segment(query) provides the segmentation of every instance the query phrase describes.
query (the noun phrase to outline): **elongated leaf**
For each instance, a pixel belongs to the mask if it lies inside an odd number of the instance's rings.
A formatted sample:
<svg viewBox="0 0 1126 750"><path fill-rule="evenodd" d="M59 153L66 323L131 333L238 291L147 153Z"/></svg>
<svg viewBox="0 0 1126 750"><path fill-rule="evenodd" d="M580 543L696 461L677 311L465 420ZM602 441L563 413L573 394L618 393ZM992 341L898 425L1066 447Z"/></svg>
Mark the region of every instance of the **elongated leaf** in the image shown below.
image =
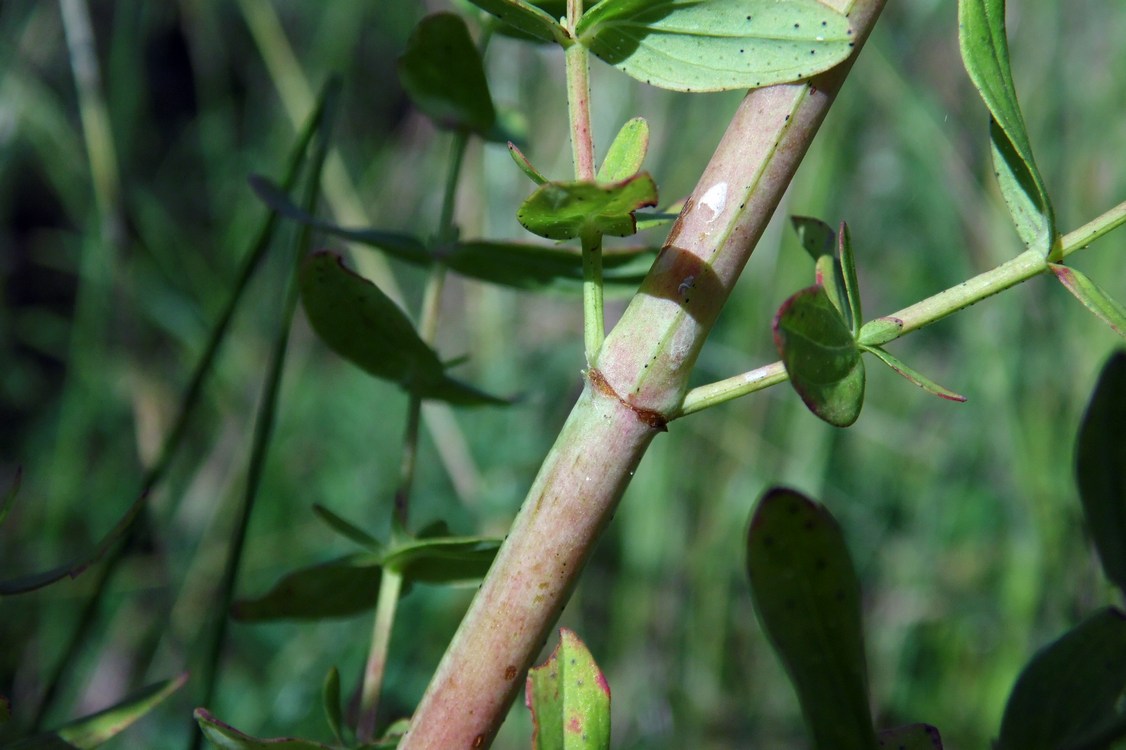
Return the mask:
<svg viewBox="0 0 1126 750"><path fill-rule="evenodd" d="M492 102L480 54L469 34L468 28L460 16L452 13L439 13L425 17L416 27L398 64L399 77L411 101L438 125L447 129L466 130L482 135L488 134L496 121L496 112Z"/></svg>
<svg viewBox="0 0 1126 750"><path fill-rule="evenodd" d="M1126 350L1120 349L1113 354L1104 365L1083 417L1076 445L1076 478L1088 530L1093 540L1107 578L1126 593L1126 473L1123 469L1126 465Z"/></svg>
<svg viewBox="0 0 1126 750"><path fill-rule="evenodd" d="M815 262L815 283L824 288L829 299L845 320L851 320L852 314L849 305L849 298L838 251L837 234L829 225L817 219L809 217L793 216L791 221L797 233L802 246Z"/></svg>
<svg viewBox="0 0 1126 750"><path fill-rule="evenodd" d="M334 665L327 674L322 687L322 704L328 726L338 744L345 745L342 732L343 722L343 715L341 707L340 677L337 669Z"/></svg>
<svg viewBox="0 0 1126 750"><path fill-rule="evenodd" d="M418 538L388 551L384 557L384 565L402 572L405 583L458 584L477 582L486 574L499 548L501 540L483 537L448 537Z"/></svg>
<svg viewBox="0 0 1126 750"><path fill-rule="evenodd" d="M461 275L496 284L533 291L580 292L583 278L581 254L575 250L522 243L479 241L457 242L440 257L447 266ZM606 250L602 255L604 291L608 295L633 294L651 267L657 252L656 248L639 247L626 250Z"/></svg>
<svg viewBox="0 0 1126 750"><path fill-rule="evenodd" d="M862 308L854 255L852 248L850 232L846 223L842 221L838 233L838 245L837 260L840 271L847 303L847 313L843 313L849 322L854 337L858 335L863 323Z"/></svg>
<svg viewBox="0 0 1126 750"><path fill-rule="evenodd" d="M310 214L294 204L284 192L266 178L253 174L248 181L251 187L260 199L280 215L349 241L355 242L380 249L392 257L423 267L431 265L433 260L423 244L413 236L373 229L354 229L344 228Z"/></svg>
<svg viewBox="0 0 1126 750"><path fill-rule="evenodd" d="M311 256L303 263L299 275L301 297L310 323L321 339L334 351L374 376L397 383L408 391L422 398L432 398L462 405L503 404L504 400L486 394L447 376L438 355L421 340L410 321L389 298L372 283L347 269L336 254L321 252Z"/></svg>
<svg viewBox="0 0 1126 750"><path fill-rule="evenodd" d="M1050 251L1055 237L1054 215L1043 180L1035 163L1012 77L1005 25L1005 0L959 0L959 40L964 66L992 116L991 137L994 164L1003 196L1009 207L1019 234L1026 245L1047 255Z"/></svg>
<svg viewBox="0 0 1126 750"><path fill-rule="evenodd" d="M596 180L603 183L613 183L628 179L639 172L647 152L649 141L649 128L645 118L637 117L626 122L620 130L611 145L604 160L597 173Z"/></svg>
<svg viewBox="0 0 1126 750"><path fill-rule="evenodd" d="M572 631L561 627L559 643L545 664L530 670L526 682L525 701L532 713L534 728L532 750L607 750L610 745L610 690L604 676L585 645Z"/></svg>
<svg viewBox="0 0 1126 750"><path fill-rule="evenodd" d="M780 306L773 325L775 342L793 387L811 411L825 421L839 427L849 426L856 421L863 405L865 374L859 348L841 314L833 305L822 286L813 286L795 293Z"/></svg>
<svg viewBox="0 0 1126 750"><path fill-rule="evenodd" d="M880 731L878 735L879 749L884 750L942 750L943 746L938 730L933 726L919 723Z"/></svg>
<svg viewBox="0 0 1126 750"><path fill-rule="evenodd" d="M805 720L817 750L871 750L877 746L868 704L868 685L860 609L860 585L839 526L828 510L793 490L774 487L763 496L753 514L747 538L747 566L756 612L765 632L785 666L799 698Z"/></svg>
<svg viewBox="0 0 1126 750"><path fill-rule="evenodd" d="M315 503L313 507L314 514L333 530L367 550L378 553L382 551L382 546L378 540L357 526L338 515L326 507Z"/></svg>
<svg viewBox="0 0 1126 750"><path fill-rule="evenodd" d="M858 336L858 343L863 346L880 346L899 337L904 327L903 320L894 317L886 316L871 320L863 326Z"/></svg>
<svg viewBox="0 0 1126 750"><path fill-rule="evenodd" d="M885 350L877 346L866 346L862 345L862 349L871 353L910 382L932 394L948 400L959 402L965 402L967 398L938 384L907 365Z"/></svg>
<svg viewBox="0 0 1126 750"><path fill-rule="evenodd" d="M517 213L518 220L529 231L543 237L558 240L575 238L588 231L595 231L604 235L627 236L636 233L635 210L657 205L657 188L649 173L641 173L620 182L607 185L590 182L552 182L544 184L525 201Z"/></svg>
<svg viewBox="0 0 1126 750"><path fill-rule="evenodd" d="M223 750L334 750L331 746L309 740L293 738L283 738L263 739L250 736L219 720L204 708L197 708L193 714L204 735L214 746Z"/></svg>
<svg viewBox="0 0 1126 750"><path fill-rule="evenodd" d="M1006 705L996 750L1056 750L1117 714L1116 705L1126 688L1126 621L1122 612L1109 608L1097 612L1060 638L1039 651L1020 674Z"/></svg>
<svg viewBox="0 0 1126 750"><path fill-rule="evenodd" d="M831 68L847 58L853 46L848 18L816 0L711 0L702 3L689 0L605 0L587 11L576 28L580 40L597 56L636 79L655 86L681 91L712 91L751 88L804 79Z"/></svg>
<svg viewBox="0 0 1126 750"><path fill-rule="evenodd" d="M563 13L558 13L559 3L550 6L557 11L556 15L549 14L535 4L521 0L469 0L475 5L495 16L507 25L535 39L546 42L557 42L565 45L568 41L568 34L555 19L565 14L565 4Z"/></svg>
<svg viewBox="0 0 1126 750"><path fill-rule="evenodd" d="M147 686L114 706L68 723L56 730L33 736L5 746L5 750L48 750L67 748L86 750L98 747L122 732L157 706L186 683L188 675L184 674L177 677Z"/></svg>
<svg viewBox="0 0 1126 750"><path fill-rule="evenodd" d="M1072 294L1086 307L1121 336L1126 337L1126 309L1086 276L1076 269L1057 264L1048 264L1051 271Z"/></svg>
<svg viewBox="0 0 1126 750"><path fill-rule="evenodd" d="M5 596L23 593L38 589L68 577L72 578L76 577L99 560L117 543L123 538L141 511L147 501L147 494L142 494L132 504L114 526L91 552L87 553L57 567L38 573L0 581L0 596Z"/></svg>
<svg viewBox="0 0 1126 750"><path fill-rule="evenodd" d="M380 563L378 557L367 553L351 555L310 567L299 569L286 575L266 593L257 598L237 601L232 607L232 615L235 619L247 622L257 622L284 619L309 620L351 616L372 609L377 601L380 584Z"/></svg>
<svg viewBox="0 0 1126 750"><path fill-rule="evenodd" d="M549 181L534 167L530 161L518 147L510 141L507 145L508 152L516 164L526 176L538 185L544 184Z"/></svg>

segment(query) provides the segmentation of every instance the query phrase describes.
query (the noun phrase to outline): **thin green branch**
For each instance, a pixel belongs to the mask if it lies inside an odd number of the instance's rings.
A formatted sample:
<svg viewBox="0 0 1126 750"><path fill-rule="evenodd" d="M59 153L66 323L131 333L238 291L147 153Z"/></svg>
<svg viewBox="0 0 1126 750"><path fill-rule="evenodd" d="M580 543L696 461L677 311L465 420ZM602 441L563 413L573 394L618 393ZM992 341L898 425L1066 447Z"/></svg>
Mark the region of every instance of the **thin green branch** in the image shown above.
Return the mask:
<svg viewBox="0 0 1126 750"><path fill-rule="evenodd" d="M375 737L377 711L383 676L386 666L392 629L403 582L403 574L386 566L382 569L380 586L372 632L370 653L366 664L362 683L359 718L357 724L357 739L362 743L371 742Z"/></svg>
<svg viewBox="0 0 1126 750"><path fill-rule="evenodd" d="M788 376L783 363L779 361L733 377L695 388L689 391L676 417L682 417L786 381Z"/></svg>
<svg viewBox="0 0 1126 750"><path fill-rule="evenodd" d="M584 336L585 357L588 366L595 366L605 338L602 256L602 237L600 233L592 232L581 236L584 278L583 282Z"/></svg>

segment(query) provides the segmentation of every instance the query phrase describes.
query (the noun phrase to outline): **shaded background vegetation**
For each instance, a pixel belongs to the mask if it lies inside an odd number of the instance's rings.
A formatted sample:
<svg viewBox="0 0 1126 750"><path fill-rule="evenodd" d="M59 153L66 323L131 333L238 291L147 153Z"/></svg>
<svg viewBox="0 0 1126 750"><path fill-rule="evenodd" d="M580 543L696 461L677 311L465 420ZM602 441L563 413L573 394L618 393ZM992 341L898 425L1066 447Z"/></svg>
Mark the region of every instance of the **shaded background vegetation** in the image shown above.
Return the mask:
<svg viewBox="0 0 1126 750"><path fill-rule="evenodd" d="M786 483L823 500L841 520L865 584L873 696L881 727L920 719L936 724L951 747L986 747L1016 673L1031 652L1109 596L1082 533L1070 455L1080 410L1114 335L1050 280L1037 279L894 345L897 355L971 399L962 406L935 400L880 368L871 368L868 402L857 425L844 432L818 422L785 385L676 423L651 448L563 620L590 644L613 688L617 748L770 748L804 743L795 698L756 624L743 572L742 534L753 499L769 484ZM333 71L343 75L344 93L336 140L341 168L327 176L325 209L345 224L369 224L426 235L436 224L449 138L411 110L393 72L413 23L446 3L90 2L120 181L120 234L102 232L58 5L15 1L0 8L0 482L23 466L24 488L0 535L2 577L46 568L95 543L133 499L264 209L245 186L250 172L277 176L313 89ZM893 311L1016 255L1019 243L991 180L984 112L958 60L954 4L937 0L892 0L780 211L850 222L869 317ZM153 520L95 619L90 643L67 668L49 724L107 705L135 686L197 666L199 629L209 616L245 467L264 363L280 307L281 264L268 264L255 282L168 481L152 496ZM517 407L456 412L430 406L413 514L417 524L442 517L458 531L503 533L580 387L581 327L579 299L545 298L455 280L448 289L439 347L444 356L471 355L463 373L492 392L523 394ZM317 344L299 316L287 366L277 427L238 590L258 594L287 570L351 551L310 514L316 501L374 529L387 529L406 397L391 385L373 381ZM1009 18L1015 70L1031 135L1064 232L1126 197L1126 13L1115 4L1079 0L1071 3L1013 2ZM234 625L213 712L251 732L328 738L318 711L320 680L333 664L354 685L362 665L371 623L363 617L318 624ZM595 63L596 147L634 114L649 118L654 138L647 164L668 201L688 193L740 96L675 95L640 86ZM775 360L768 323L779 302L811 279L810 263L778 220L763 239L700 361L699 383ZM12 697L17 720L42 694L90 587L90 574L0 604L0 693ZM496 38L488 53L494 97L528 119L528 155L550 177L570 173L560 52ZM394 633L384 707L388 718L411 711L472 593L418 587L404 600ZM457 211L463 236L523 237L513 211L531 187L499 146L471 147ZM186 739L193 702L190 687L110 747L177 746ZM358 249L355 262L417 310L423 275ZM1118 235L1074 260L1119 299L1126 295ZM517 708L496 747L527 747L527 712Z"/></svg>

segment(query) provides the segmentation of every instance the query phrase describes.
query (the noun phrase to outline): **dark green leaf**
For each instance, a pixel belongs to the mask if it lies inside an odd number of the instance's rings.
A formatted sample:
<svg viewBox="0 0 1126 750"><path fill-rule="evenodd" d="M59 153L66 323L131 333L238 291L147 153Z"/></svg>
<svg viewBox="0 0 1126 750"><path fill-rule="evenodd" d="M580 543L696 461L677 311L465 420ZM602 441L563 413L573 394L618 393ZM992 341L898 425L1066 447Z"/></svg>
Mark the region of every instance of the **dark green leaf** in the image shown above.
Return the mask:
<svg viewBox="0 0 1126 750"><path fill-rule="evenodd" d="M1074 268L1056 264L1049 264L1049 268L1067 289L1086 307L1121 336L1126 337L1126 309L1086 276Z"/></svg>
<svg viewBox="0 0 1126 750"><path fill-rule="evenodd" d="M1048 254L1051 250L1055 235L1054 216L1041 175L1036 167L1011 72L1005 25L1005 0L959 0L959 42L964 65L970 77L992 115L991 136L994 164L1002 192L1021 238L1029 247Z"/></svg>
<svg viewBox="0 0 1126 750"><path fill-rule="evenodd" d="M92 552L83 555L55 568L35 574L0 581L0 597L29 592L56 582L66 577L75 578L103 557L127 532L141 511L147 501L147 495L141 495L133 503Z"/></svg>
<svg viewBox="0 0 1126 750"><path fill-rule="evenodd" d="M868 686L860 610L860 586L840 528L827 509L792 490L774 487L761 498L751 520L747 541L747 565L756 611L764 630L783 663L796 690L816 750L871 750L877 746L868 703Z"/></svg>
<svg viewBox="0 0 1126 750"><path fill-rule="evenodd" d="M250 736L219 720L203 708L197 708L193 714L204 735L214 746L223 750L333 750L330 746L309 740L290 738L261 739Z"/></svg>
<svg viewBox="0 0 1126 750"><path fill-rule="evenodd" d="M581 254L576 250L523 243L471 241L457 243L446 250L441 259L448 267L462 275L488 282L533 291L580 292L583 278ZM634 293L649 270L656 256L656 249L642 247L625 250L605 250L602 257L604 290L607 295Z"/></svg>
<svg viewBox="0 0 1126 750"><path fill-rule="evenodd" d="M382 550L382 546L378 540L354 524L344 519L326 507L315 503L313 507L314 514L333 530L367 550L378 553Z"/></svg>
<svg viewBox="0 0 1126 750"><path fill-rule="evenodd" d="M448 377L436 353L421 340L410 321L389 298L372 283L347 269L338 255L321 251L311 256L303 263L299 275L301 297L310 323L321 339L334 351L374 376L397 383L414 395L462 405L501 404L506 402Z"/></svg>
<svg viewBox="0 0 1126 750"><path fill-rule="evenodd" d="M237 601L232 607L232 618L246 622L257 622L281 619L319 619L351 616L372 609L377 600L380 583L380 564L378 556L366 553L347 556L321 564L297 570L286 575L265 594L257 598Z"/></svg>
<svg viewBox="0 0 1126 750"><path fill-rule="evenodd" d="M595 231L604 235L625 236L634 234L636 230L634 213L637 209L657 205L657 187L648 173L640 173L628 179L609 185L587 182L552 182L544 184L527 199L517 213L518 220L527 229L537 235L556 240L576 238L585 232Z"/></svg>
<svg viewBox="0 0 1126 750"><path fill-rule="evenodd" d="M560 641L545 664L529 670L526 687L526 703L531 710L533 723L532 750L606 750L610 745L610 690L605 678L586 646L571 630L560 628Z"/></svg>
<svg viewBox="0 0 1126 750"><path fill-rule="evenodd" d="M877 346L862 346L863 350L870 352L883 362L910 382L932 394L948 400L959 402L965 402L967 398L938 384L907 365L883 349Z"/></svg>
<svg viewBox="0 0 1126 750"><path fill-rule="evenodd" d="M816 0L711 0L705 3L676 0L605 0L585 13L576 30L580 40L597 56L636 79L655 86L682 91L711 91L752 88L804 79L831 68L847 58L853 46L848 18Z"/></svg>
<svg viewBox="0 0 1126 750"><path fill-rule="evenodd" d="M647 152L649 141L649 128L645 118L637 117L626 122L620 130L608 150L606 157L598 171L596 181L604 183L615 183L632 177L639 172Z"/></svg>
<svg viewBox="0 0 1126 750"><path fill-rule="evenodd" d="M343 228L310 214L294 204L284 192L264 177L253 175L249 179L249 184L259 198L280 215L349 241L360 243L380 249L393 257L415 265L426 267L432 264L433 260L423 244L416 237L373 229L353 229Z"/></svg>
<svg viewBox="0 0 1126 750"><path fill-rule="evenodd" d="M508 152L516 164L526 176L538 185L544 184L549 181L532 165L530 161L514 143L510 142L507 145Z"/></svg>
<svg viewBox="0 0 1126 750"><path fill-rule="evenodd" d="M438 125L449 129L466 130L483 136L493 128L496 116L480 55L461 16L450 13L439 13L425 17L416 27L398 64L399 77L411 101Z"/></svg>
<svg viewBox="0 0 1126 750"><path fill-rule="evenodd" d="M343 721L341 706L340 679L339 672L334 665L327 674L322 687L322 702L327 724L337 743L341 745L345 744L342 733Z"/></svg>
<svg viewBox="0 0 1126 750"><path fill-rule="evenodd" d="M1092 537L1107 578L1126 593L1126 461L1126 350L1119 349L1109 358L1102 370L1083 417L1076 445L1076 471L1077 483L1088 530Z"/></svg>
<svg viewBox="0 0 1126 750"><path fill-rule="evenodd" d="M384 565L403 574L405 583L458 584L477 582L486 574L500 546L500 540L484 537L419 537L388 551L384 557Z"/></svg>
<svg viewBox="0 0 1126 750"><path fill-rule="evenodd" d="M565 14L565 2L547 2L533 3L522 0L469 0L475 5L490 13L512 28L535 39L546 42L557 42L564 45L570 42L568 34L556 20ZM549 13L537 6L544 6L552 9L554 13ZM559 12L561 6L564 12Z"/></svg>
<svg viewBox="0 0 1126 750"><path fill-rule="evenodd" d="M1105 609L1093 615L1060 638L1039 651L1020 674L1007 702L995 750L1057 750L1117 714L1116 705L1126 688L1126 620L1119 610Z"/></svg>
<svg viewBox="0 0 1126 750"><path fill-rule="evenodd" d="M847 224L842 220L838 234L838 248L837 261L839 267L845 295L847 313L841 312L847 316L851 315L851 329L854 337L858 335L863 323L862 309L854 255L852 250L850 233Z"/></svg>
<svg viewBox="0 0 1126 750"><path fill-rule="evenodd" d="M859 349L846 323L821 286L813 286L796 293L782 304L774 321L774 340L794 389L814 414L835 426L846 427L855 422L863 405L865 372Z"/></svg>
<svg viewBox="0 0 1126 750"><path fill-rule="evenodd" d="M815 218L794 216L791 220L803 247L815 262L815 283L823 287L830 301L845 320L852 320L852 313L849 306L849 298L838 251L837 235L831 227Z"/></svg>
<svg viewBox="0 0 1126 750"><path fill-rule="evenodd" d="M932 726L920 723L879 731L878 740L880 750L942 750L943 746L938 730Z"/></svg>
<svg viewBox="0 0 1126 750"><path fill-rule="evenodd" d="M6 750L45 750L72 749L87 750L98 747L116 736L153 709L186 683L188 675L184 675L148 686L110 708L68 723L56 730L38 735L4 746Z"/></svg>

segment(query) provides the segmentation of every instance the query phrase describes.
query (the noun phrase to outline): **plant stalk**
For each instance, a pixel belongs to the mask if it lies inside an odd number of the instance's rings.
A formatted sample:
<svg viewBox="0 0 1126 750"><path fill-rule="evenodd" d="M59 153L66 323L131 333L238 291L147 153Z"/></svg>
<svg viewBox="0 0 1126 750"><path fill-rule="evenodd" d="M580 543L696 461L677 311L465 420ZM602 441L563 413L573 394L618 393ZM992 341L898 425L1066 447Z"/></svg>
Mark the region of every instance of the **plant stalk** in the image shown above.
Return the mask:
<svg viewBox="0 0 1126 750"><path fill-rule="evenodd" d="M597 368L587 370L585 388L533 484L496 559L439 666L399 746L400 750L480 748L490 745L528 669L565 604L586 559L613 512L649 443L681 406L690 369L707 334L845 78L851 61L809 82L755 90L746 96L640 291L604 343ZM883 0L833 3L848 13L858 49L863 43L884 4ZM727 186L722 210L700 201L721 182ZM677 291L688 275L696 278L690 306Z"/></svg>
<svg viewBox="0 0 1126 750"><path fill-rule="evenodd" d="M392 630L403 581L402 573L385 566L382 570L380 587L372 632L370 653L365 668L361 692L360 711L357 726L357 737L360 742L371 742L375 736L377 710L383 676L387 661Z"/></svg>

